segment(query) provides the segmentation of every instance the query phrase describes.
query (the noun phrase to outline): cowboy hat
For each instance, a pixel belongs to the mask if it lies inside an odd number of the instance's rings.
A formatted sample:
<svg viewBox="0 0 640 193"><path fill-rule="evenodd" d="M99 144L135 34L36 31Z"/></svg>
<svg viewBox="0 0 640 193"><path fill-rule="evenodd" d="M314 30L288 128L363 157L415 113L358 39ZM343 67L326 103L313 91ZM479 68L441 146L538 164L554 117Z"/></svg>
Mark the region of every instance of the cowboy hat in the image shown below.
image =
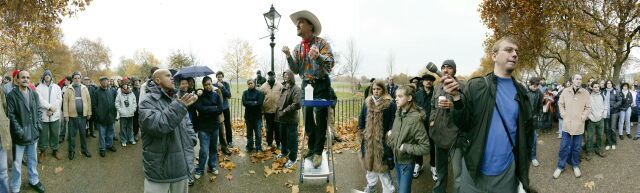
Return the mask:
<svg viewBox="0 0 640 193"><path fill-rule="evenodd" d="M321 32L322 27L320 22L318 18L312 13L306 10L302 10L294 13L290 15L290 17L295 26L296 24L297 26L297 20L301 18L303 18L309 21L314 27L313 36L318 37Z"/></svg>

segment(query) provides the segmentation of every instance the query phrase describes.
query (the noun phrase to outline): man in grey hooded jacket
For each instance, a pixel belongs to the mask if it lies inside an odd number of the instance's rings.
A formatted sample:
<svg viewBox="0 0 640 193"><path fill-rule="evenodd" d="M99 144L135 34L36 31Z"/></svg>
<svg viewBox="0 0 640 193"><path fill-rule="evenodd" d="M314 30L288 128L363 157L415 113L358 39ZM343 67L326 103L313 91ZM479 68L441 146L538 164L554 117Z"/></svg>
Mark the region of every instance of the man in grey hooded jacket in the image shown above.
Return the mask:
<svg viewBox="0 0 640 193"><path fill-rule="evenodd" d="M193 148L197 143L195 134L188 116L187 107L193 104L197 99L196 94L187 94L179 98L176 96L177 91L173 83L173 79L169 70L163 69L159 69L153 73L152 79L146 83L146 95L140 99L139 118L143 147L143 158L145 178L144 187L145 193L166 192L174 193L179 192L188 192L188 180L195 166L192 158L194 154Z"/></svg>

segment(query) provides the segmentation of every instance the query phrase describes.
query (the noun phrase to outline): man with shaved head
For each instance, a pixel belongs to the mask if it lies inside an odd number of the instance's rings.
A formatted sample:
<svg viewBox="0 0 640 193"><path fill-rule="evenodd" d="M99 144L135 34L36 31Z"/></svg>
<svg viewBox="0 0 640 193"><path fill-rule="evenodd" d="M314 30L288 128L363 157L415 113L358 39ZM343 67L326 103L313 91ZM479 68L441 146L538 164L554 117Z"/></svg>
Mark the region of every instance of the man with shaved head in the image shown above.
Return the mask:
<svg viewBox="0 0 640 193"><path fill-rule="evenodd" d="M143 147L143 158L145 178L144 187L144 193L166 192L173 193L184 193L188 192L188 181L192 172L195 168L193 158L194 153L193 148L197 144L197 139L190 120L189 120L187 108L197 101L197 95L190 93L178 97L176 88L173 83L173 78L169 70L165 69L158 69L152 74L151 79L146 84L147 95L141 96L139 111L139 118Z"/></svg>

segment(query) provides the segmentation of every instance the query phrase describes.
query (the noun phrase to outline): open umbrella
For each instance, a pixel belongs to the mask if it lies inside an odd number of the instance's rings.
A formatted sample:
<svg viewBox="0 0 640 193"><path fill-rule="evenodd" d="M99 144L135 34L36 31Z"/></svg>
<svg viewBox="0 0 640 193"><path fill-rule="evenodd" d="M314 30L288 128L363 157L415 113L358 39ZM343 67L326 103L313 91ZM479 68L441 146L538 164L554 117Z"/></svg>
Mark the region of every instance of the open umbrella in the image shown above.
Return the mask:
<svg viewBox="0 0 640 193"><path fill-rule="evenodd" d="M190 66L192 67L187 67L182 69L175 74L174 77L176 79L184 78L188 78L190 77L192 78L206 76L215 73L209 67L205 66Z"/></svg>

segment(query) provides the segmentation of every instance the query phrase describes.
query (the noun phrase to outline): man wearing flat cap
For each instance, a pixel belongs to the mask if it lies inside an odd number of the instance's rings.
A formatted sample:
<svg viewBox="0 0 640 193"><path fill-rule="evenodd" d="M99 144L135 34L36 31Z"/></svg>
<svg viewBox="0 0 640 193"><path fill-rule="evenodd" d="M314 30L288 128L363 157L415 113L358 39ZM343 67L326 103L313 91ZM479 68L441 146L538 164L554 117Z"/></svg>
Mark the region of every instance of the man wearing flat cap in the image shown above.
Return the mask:
<svg viewBox="0 0 640 193"><path fill-rule="evenodd" d="M334 60L332 50L329 44L325 39L318 37L322 29L321 23L314 14L306 10L302 10L290 15L292 22L296 25L297 33L302 39L301 43L295 46L292 54L287 46L284 46L282 50L286 56L290 70L301 77L302 81L302 91L307 85L311 85L314 89L314 99L323 99L330 100L330 95L331 84L329 76L334 66ZM327 125L328 108L324 107L323 108L305 107L305 128L309 138L308 145L308 152L304 154L304 158L312 157L312 161L315 168L319 167L322 161L321 157L326 139Z"/></svg>
<svg viewBox="0 0 640 193"><path fill-rule="evenodd" d="M81 84L81 74L78 72L74 72L72 76L72 83L65 92L63 98L63 113L69 129L68 138L69 143L68 150L69 152L68 157L71 161L75 158L76 135L79 131L80 135L81 153L87 157L92 157L86 145L86 121L92 117L92 103L89 91L87 87Z"/></svg>
<svg viewBox="0 0 640 193"><path fill-rule="evenodd" d="M99 134L99 153L101 157L105 157L107 148L112 152L117 152L113 142L114 136L114 124L116 120L117 110L115 105L115 101L117 93L109 88L109 79L106 77L100 77L100 87L94 91L92 98L92 107L94 114L96 127L98 128Z"/></svg>

